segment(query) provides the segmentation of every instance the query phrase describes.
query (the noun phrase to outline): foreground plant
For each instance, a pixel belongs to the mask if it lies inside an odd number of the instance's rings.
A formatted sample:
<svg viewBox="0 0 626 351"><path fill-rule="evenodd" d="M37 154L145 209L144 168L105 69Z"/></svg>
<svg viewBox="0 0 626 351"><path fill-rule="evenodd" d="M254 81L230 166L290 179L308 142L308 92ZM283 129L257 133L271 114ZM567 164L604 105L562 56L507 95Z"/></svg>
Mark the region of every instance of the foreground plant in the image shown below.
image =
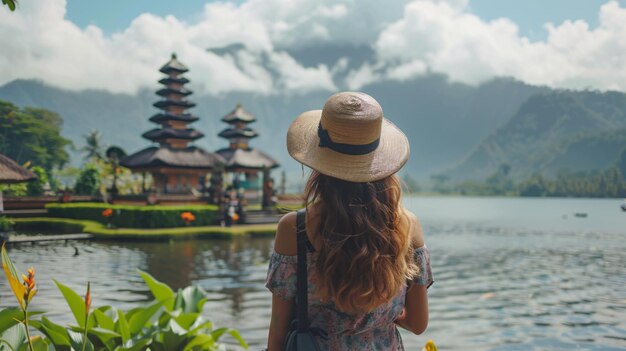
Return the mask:
<svg viewBox="0 0 626 351"><path fill-rule="evenodd" d="M424 351L438 351L438 349L433 340L428 340L423 349L421 350Z"/></svg>
<svg viewBox="0 0 626 351"><path fill-rule="evenodd" d="M55 282L65 299L74 317L76 325L66 326L54 323L44 316L37 320L29 320L27 310L28 304L36 292L36 285L33 270L24 275L24 284L16 283L16 270L3 246L2 253L2 261L10 283L24 312L24 322L17 319L16 309L0 309L0 351L7 345L9 350L16 351L24 350L37 351L140 351L145 350L158 351L181 350L186 351L221 350L226 348L219 340L224 334L228 334L243 347L247 349L247 344L236 330L228 328L214 328L213 324L201 316L202 308L207 300L205 292L197 286L187 287L176 292L144 271L139 272L155 299L144 306L134 308L125 312L111 306L102 306L92 310L91 285L87 284L87 292L84 299L72 289L56 281ZM28 330L29 325L37 329L43 336L30 337ZM24 324L24 328L16 329L18 323Z"/></svg>
<svg viewBox="0 0 626 351"><path fill-rule="evenodd" d="M23 320L17 320L13 315L12 318L25 326L24 327L25 336L28 343L30 351L34 350L32 341L29 330L28 308L30 302L37 292L35 277L35 272L33 267L27 270L28 275L22 274L21 275L23 281L21 283L15 266L9 257L6 251L5 245L3 243L1 251L1 258L4 271L12 291L18 302L20 308L23 314Z"/></svg>

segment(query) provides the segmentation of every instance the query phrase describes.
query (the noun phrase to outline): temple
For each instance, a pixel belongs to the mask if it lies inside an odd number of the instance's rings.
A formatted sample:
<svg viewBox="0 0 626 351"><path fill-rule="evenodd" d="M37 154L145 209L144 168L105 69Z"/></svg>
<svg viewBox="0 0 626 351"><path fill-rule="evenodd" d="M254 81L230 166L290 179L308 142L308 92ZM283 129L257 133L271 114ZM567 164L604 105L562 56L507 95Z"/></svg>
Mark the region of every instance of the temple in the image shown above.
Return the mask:
<svg viewBox="0 0 626 351"><path fill-rule="evenodd" d="M247 125L256 121L255 117L244 109L241 104L237 104L234 110L221 119L230 126L223 130L217 135L229 141L229 147L218 150L216 153L225 159L225 171L233 176L231 180L235 188L241 188L246 192L248 197L254 200L256 194L262 192L262 204L264 208L270 206L270 199L272 195L273 185L270 176L270 170L279 166L278 162L268 155L257 149L250 147L249 143L250 139L257 137L258 133ZM262 171L263 176L262 183L257 174Z"/></svg>
<svg viewBox="0 0 626 351"><path fill-rule="evenodd" d="M190 81L181 75L187 72L188 68L177 59L176 55L172 54L171 60L159 69L167 76L158 82L165 86L155 93L163 98L152 105L161 110L149 119L160 126L145 133L143 137L158 145L152 146L123 158L120 163L134 172L147 173L151 174L153 179L153 190L161 194L187 194L195 191L204 192L205 175L224 163L224 159L220 156L206 151L189 143L203 137L202 133L188 126L199 118L185 111L196 105L185 98L193 93L184 86Z"/></svg>

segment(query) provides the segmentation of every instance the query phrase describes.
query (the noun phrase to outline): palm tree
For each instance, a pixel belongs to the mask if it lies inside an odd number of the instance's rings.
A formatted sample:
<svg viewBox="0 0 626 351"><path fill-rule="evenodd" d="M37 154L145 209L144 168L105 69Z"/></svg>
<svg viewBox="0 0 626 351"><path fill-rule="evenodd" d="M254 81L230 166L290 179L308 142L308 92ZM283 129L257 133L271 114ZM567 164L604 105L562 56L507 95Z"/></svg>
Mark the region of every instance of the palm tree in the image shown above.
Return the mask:
<svg viewBox="0 0 626 351"><path fill-rule="evenodd" d="M120 171L120 160L127 155L124 150L119 147L113 146L107 149L105 154L106 156L106 160L111 167L113 175L113 179L112 186L110 192L115 196L118 192L117 186L118 174Z"/></svg>
<svg viewBox="0 0 626 351"><path fill-rule="evenodd" d="M14 11L16 8L17 0L2 0L2 3L7 6L8 6L11 11Z"/></svg>
<svg viewBox="0 0 626 351"><path fill-rule="evenodd" d="M87 160L93 159L102 160L104 159L103 155L103 151L105 147L102 141L102 137L99 131L95 130L91 130L84 136L86 144L81 150L85 155L84 159Z"/></svg>

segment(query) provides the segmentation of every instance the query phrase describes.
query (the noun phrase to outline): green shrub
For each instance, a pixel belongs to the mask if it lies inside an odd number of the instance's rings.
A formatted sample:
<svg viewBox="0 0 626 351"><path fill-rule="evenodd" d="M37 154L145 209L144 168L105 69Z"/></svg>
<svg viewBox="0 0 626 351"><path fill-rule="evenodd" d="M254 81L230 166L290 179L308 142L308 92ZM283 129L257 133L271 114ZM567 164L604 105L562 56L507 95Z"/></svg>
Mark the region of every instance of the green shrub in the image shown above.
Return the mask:
<svg viewBox="0 0 626 351"><path fill-rule="evenodd" d="M20 218L15 221L14 229L19 233L43 233L66 234L84 233L85 225L80 221L67 219L47 218Z"/></svg>
<svg viewBox="0 0 626 351"><path fill-rule="evenodd" d="M12 230L14 223L11 219L4 216L0 216L0 232L8 232Z"/></svg>
<svg viewBox="0 0 626 351"><path fill-rule="evenodd" d="M40 196L44 194L44 189L48 181L48 177L46 172L42 167L36 166L31 168L38 178L27 183L27 189L26 191L28 196Z"/></svg>
<svg viewBox="0 0 626 351"><path fill-rule="evenodd" d="M101 176L98 170L93 166L88 166L82 170L77 179L74 190L77 195L96 195L99 190L101 180Z"/></svg>
<svg viewBox="0 0 626 351"><path fill-rule="evenodd" d="M115 205L100 203L74 203L70 204L49 204L46 206L49 216L53 217L74 219L91 220L116 227L121 228L163 228L180 227L186 225L180 215L184 212L190 212L195 216L195 220L188 225L191 226L209 226L215 224L219 208L214 205L157 206ZM112 209L112 213L109 217L105 217L104 210Z"/></svg>

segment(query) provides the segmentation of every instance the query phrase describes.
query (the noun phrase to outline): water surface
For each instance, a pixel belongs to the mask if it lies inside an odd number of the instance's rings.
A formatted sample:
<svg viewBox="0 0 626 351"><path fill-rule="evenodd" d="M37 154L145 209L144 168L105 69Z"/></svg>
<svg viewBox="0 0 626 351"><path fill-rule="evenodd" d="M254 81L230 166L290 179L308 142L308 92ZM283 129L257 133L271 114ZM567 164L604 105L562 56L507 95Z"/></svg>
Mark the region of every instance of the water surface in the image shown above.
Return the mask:
<svg viewBox="0 0 626 351"><path fill-rule="evenodd" d="M423 197L406 198L405 204L421 218L436 280L429 293L431 318L428 330L421 337L402 333L408 351L419 349L427 339L434 339L443 350L626 350L626 213L619 211L620 200ZM197 283L210 294L204 315L219 325L237 327L255 350L265 342L270 314L271 297L263 286L272 239L237 239L150 243L74 242L13 246L9 252L20 269L36 266L40 292L34 301L34 308L47 311L52 320L67 321L71 316L52 280L56 279L80 291L84 291L86 281L92 281L93 305L112 304L122 308L129 308L149 298L149 293L135 270L144 269L175 288ZM3 279L0 283L0 306L15 304ZM587 213L587 218L576 217L575 213Z"/></svg>

